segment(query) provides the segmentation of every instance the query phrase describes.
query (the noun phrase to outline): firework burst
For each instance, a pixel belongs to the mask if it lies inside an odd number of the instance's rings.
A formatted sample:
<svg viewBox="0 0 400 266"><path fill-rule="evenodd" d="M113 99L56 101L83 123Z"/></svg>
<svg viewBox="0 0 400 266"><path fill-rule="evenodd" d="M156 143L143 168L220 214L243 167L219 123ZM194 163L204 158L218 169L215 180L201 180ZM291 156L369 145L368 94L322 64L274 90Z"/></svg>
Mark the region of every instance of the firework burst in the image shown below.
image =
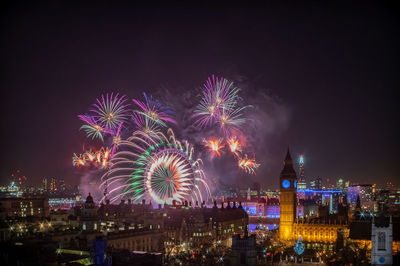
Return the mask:
<svg viewBox="0 0 400 266"><path fill-rule="evenodd" d="M221 151L223 147L222 140L220 139L210 138L212 139L204 139L203 141L203 145L207 147L210 152L213 156L221 156Z"/></svg>
<svg viewBox="0 0 400 266"><path fill-rule="evenodd" d="M92 137L92 139L96 139L94 138L100 139L103 143L104 139L103 136L105 133L109 133L111 132L107 130L102 127L92 116L88 115L78 115L79 118L87 124L83 125L82 125L80 129L84 130L87 136L88 137Z"/></svg>
<svg viewBox="0 0 400 266"><path fill-rule="evenodd" d="M158 123L163 126L166 126L165 122L171 122L169 123L177 124L177 122L172 118L173 112L169 107L164 105L159 101L155 99L150 95L149 96L145 93L143 93L145 100L144 102L134 99L133 98L133 102L140 108L136 112L148 118L149 119L154 121Z"/></svg>
<svg viewBox="0 0 400 266"><path fill-rule="evenodd" d="M227 140L227 143L231 152L235 155L238 156L242 150L242 148L238 139L236 138L238 137L233 136Z"/></svg>
<svg viewBox="0 0 400 266"><path fill-rule="evenodd" d="M78 167L83 166L93 166L99 168L106 168L108 165L108 161L111 157L111 153L109 149L103 147L98 151L92 152L92 150L89 150L83 153L78 155L74 153L72 161L73 165L74 166Z"/></svg>
<svg viewBox="0 0 400 266"><path fill-rule="evenodd" d="M78 155L74 153L73 156L73 166L79 167L80 166L84 166L86 163L85 155L84 157L82 154Z"/></svg>
<svg viewBox="0 0 400 266"><path fill-rule="evenodd" d="M237 104L239 88L235 87L233 83L223 78L219 78L212 75L206 82L203 86L202 97L197 107L195 108L193 117L195 118L195 125L201 128L214 125L218 120L223 110L230 110L234 109Z"/></svg>
<svg viewBox="0 0 400 266"><path fill-rule="evenodd" d="M202 201L204 193L207 197L210 197L210 192L207 184L204 179L204 174L201 168L201 160L193 157L194 151L187 141L181 142L176 140L172 130L168 130L167 136L159 132L155 134L148 134L142 131L135 131L132 136L126 140L121 141L119 150L110 161L110 169L103 175L101 187L110 186L109 192L111 203L119 198L132 198L134 201L144 197L149 198L160 204L170 204L174 201L193 200Z"/></svg>
<svg viewBox="0 0 400 266"><path fill-rule="evenodd" d="M111 93L110 95L106 93L106 96L102 95L101 98L97 99L96 102L90 110L94 113L93 117L99 122L102 127L111 130L117 128L122 123L128 120L130 115L130 110L126 108L130 105L125 103L128 99L124 96L119 97L119 93L115 94Z"/></svg>
<svg viewBox="0 0 400 266"><path fill-rule="evenodd" d="M238 164L239 168L243 169L246 172L250 174L255 174L256 169L261 165L259 163L258 165L253 157L253 159L249 159L247 155L244 155L244 157L238 159Z"/></svg>
<svg viewBox="0 0 400 266"><path fill-rule="evenodd" d="M229 137L236 133L240 132L240 126L245 123L245 120L242 115L242 111L247 107L240 107L242 108L230 109L222 109L222 113L218 116L217 123L218 123L223 134L227 137Z"/></svg>

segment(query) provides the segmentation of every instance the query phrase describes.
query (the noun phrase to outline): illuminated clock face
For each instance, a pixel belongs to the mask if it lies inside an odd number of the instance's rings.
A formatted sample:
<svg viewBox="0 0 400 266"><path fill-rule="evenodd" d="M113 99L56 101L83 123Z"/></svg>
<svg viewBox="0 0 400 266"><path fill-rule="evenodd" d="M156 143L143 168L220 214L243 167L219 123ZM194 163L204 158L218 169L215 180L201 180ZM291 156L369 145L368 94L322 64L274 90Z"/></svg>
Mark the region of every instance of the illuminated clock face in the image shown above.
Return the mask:
<svg viewBox="0 0 400 266"><path fill-rule="evenodd" d="M282 183L282 187L285 188L289 188L290 184L291 183L287 180L284 180Z"/></svg>

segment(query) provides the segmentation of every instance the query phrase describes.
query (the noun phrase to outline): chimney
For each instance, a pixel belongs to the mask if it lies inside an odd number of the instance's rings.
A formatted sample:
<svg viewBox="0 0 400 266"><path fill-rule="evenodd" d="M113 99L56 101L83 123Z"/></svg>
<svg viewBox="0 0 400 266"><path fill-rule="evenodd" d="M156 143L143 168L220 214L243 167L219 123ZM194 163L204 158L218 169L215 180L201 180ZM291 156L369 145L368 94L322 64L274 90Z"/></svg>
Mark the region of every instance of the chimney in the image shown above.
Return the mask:
<svg viewBox="0 0 400 266"><path fill-rule="evenodd" d="M142 199L142 205L145 205L145 199Z"/></svg>

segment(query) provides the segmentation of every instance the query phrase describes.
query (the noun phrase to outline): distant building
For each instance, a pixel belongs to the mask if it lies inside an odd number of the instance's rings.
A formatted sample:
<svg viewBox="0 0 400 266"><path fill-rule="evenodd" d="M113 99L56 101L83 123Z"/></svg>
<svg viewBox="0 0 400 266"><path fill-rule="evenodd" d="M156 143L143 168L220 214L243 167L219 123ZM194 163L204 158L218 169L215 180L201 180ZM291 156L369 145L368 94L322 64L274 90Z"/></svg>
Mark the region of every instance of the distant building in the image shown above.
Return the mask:
<svg viewBox="0 0 400 266"><path fill-rule="evenodd" d="M362 210L363 209L372 212L376 212L377 210L376 202L374 200L374 185L370 184L362 184L358 185L353 185L348 187L347 191L347 195L348 203L354 206L356 204L357 198L358 197L360 197Z"/></svg>
<svg viewBox="0 0 400 266"><path fill-rule="evenodd" d="M50 212L49 211L49 207L47 198L37 198L19 197L14 198L0 198L0 217L25 217L29 216L44 217L48 217Z"/></svg>
<svg viewBox="0 0 400 266"><path fill-rule="evenodd" d="M305 175L304 166L304 159L303 155L300 155L299 158L298 162L299 166L299 179L297 187L299 189L305 189L307 188L307 184Z"/></svg>
<svg viewBox="0 0 400 266"><path fill-rule="evenodd" d="M43 178L42 181L42 188L45 193L48 189L48 185L47 178Z"/></svg>
<svg viewBox="0 0 400 266"><path fill-rule="evenodd" d="M321 178L317 178L315 179L310 181L310 189L317 190L321 190L322 188L322 180Z"/></svg>
<svg viewBox="0 0 400 266"><path fill-rule="evenodd" d="M336 183L336 189L340 190L344 190L345 184L342 178L339 178Z"/></svg>
<svg viewBox="0 0 400 266"><path fill-rule="evenodd" d="M80 220L81 229L82 231L91 232L98 231L99 229L99 225L97 213L97 208L90 193L89 194L86 199L86 201L83 208Z"/></svg>

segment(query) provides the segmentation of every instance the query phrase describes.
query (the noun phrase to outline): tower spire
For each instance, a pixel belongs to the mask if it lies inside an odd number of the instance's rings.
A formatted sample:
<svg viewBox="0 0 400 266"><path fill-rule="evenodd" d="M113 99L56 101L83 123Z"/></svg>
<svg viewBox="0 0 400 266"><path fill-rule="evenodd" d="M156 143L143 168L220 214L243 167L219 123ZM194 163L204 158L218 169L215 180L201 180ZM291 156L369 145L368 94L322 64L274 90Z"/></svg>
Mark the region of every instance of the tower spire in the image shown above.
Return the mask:
<svg viewBox="0 0 400 266"><path fill-rule="evenodd" d="M293 162L292 158L290 154L289 147L288 147L286 156L284 162L284 166L282 170L281 174L295 174L295 171L293 167Z"/></svg>

